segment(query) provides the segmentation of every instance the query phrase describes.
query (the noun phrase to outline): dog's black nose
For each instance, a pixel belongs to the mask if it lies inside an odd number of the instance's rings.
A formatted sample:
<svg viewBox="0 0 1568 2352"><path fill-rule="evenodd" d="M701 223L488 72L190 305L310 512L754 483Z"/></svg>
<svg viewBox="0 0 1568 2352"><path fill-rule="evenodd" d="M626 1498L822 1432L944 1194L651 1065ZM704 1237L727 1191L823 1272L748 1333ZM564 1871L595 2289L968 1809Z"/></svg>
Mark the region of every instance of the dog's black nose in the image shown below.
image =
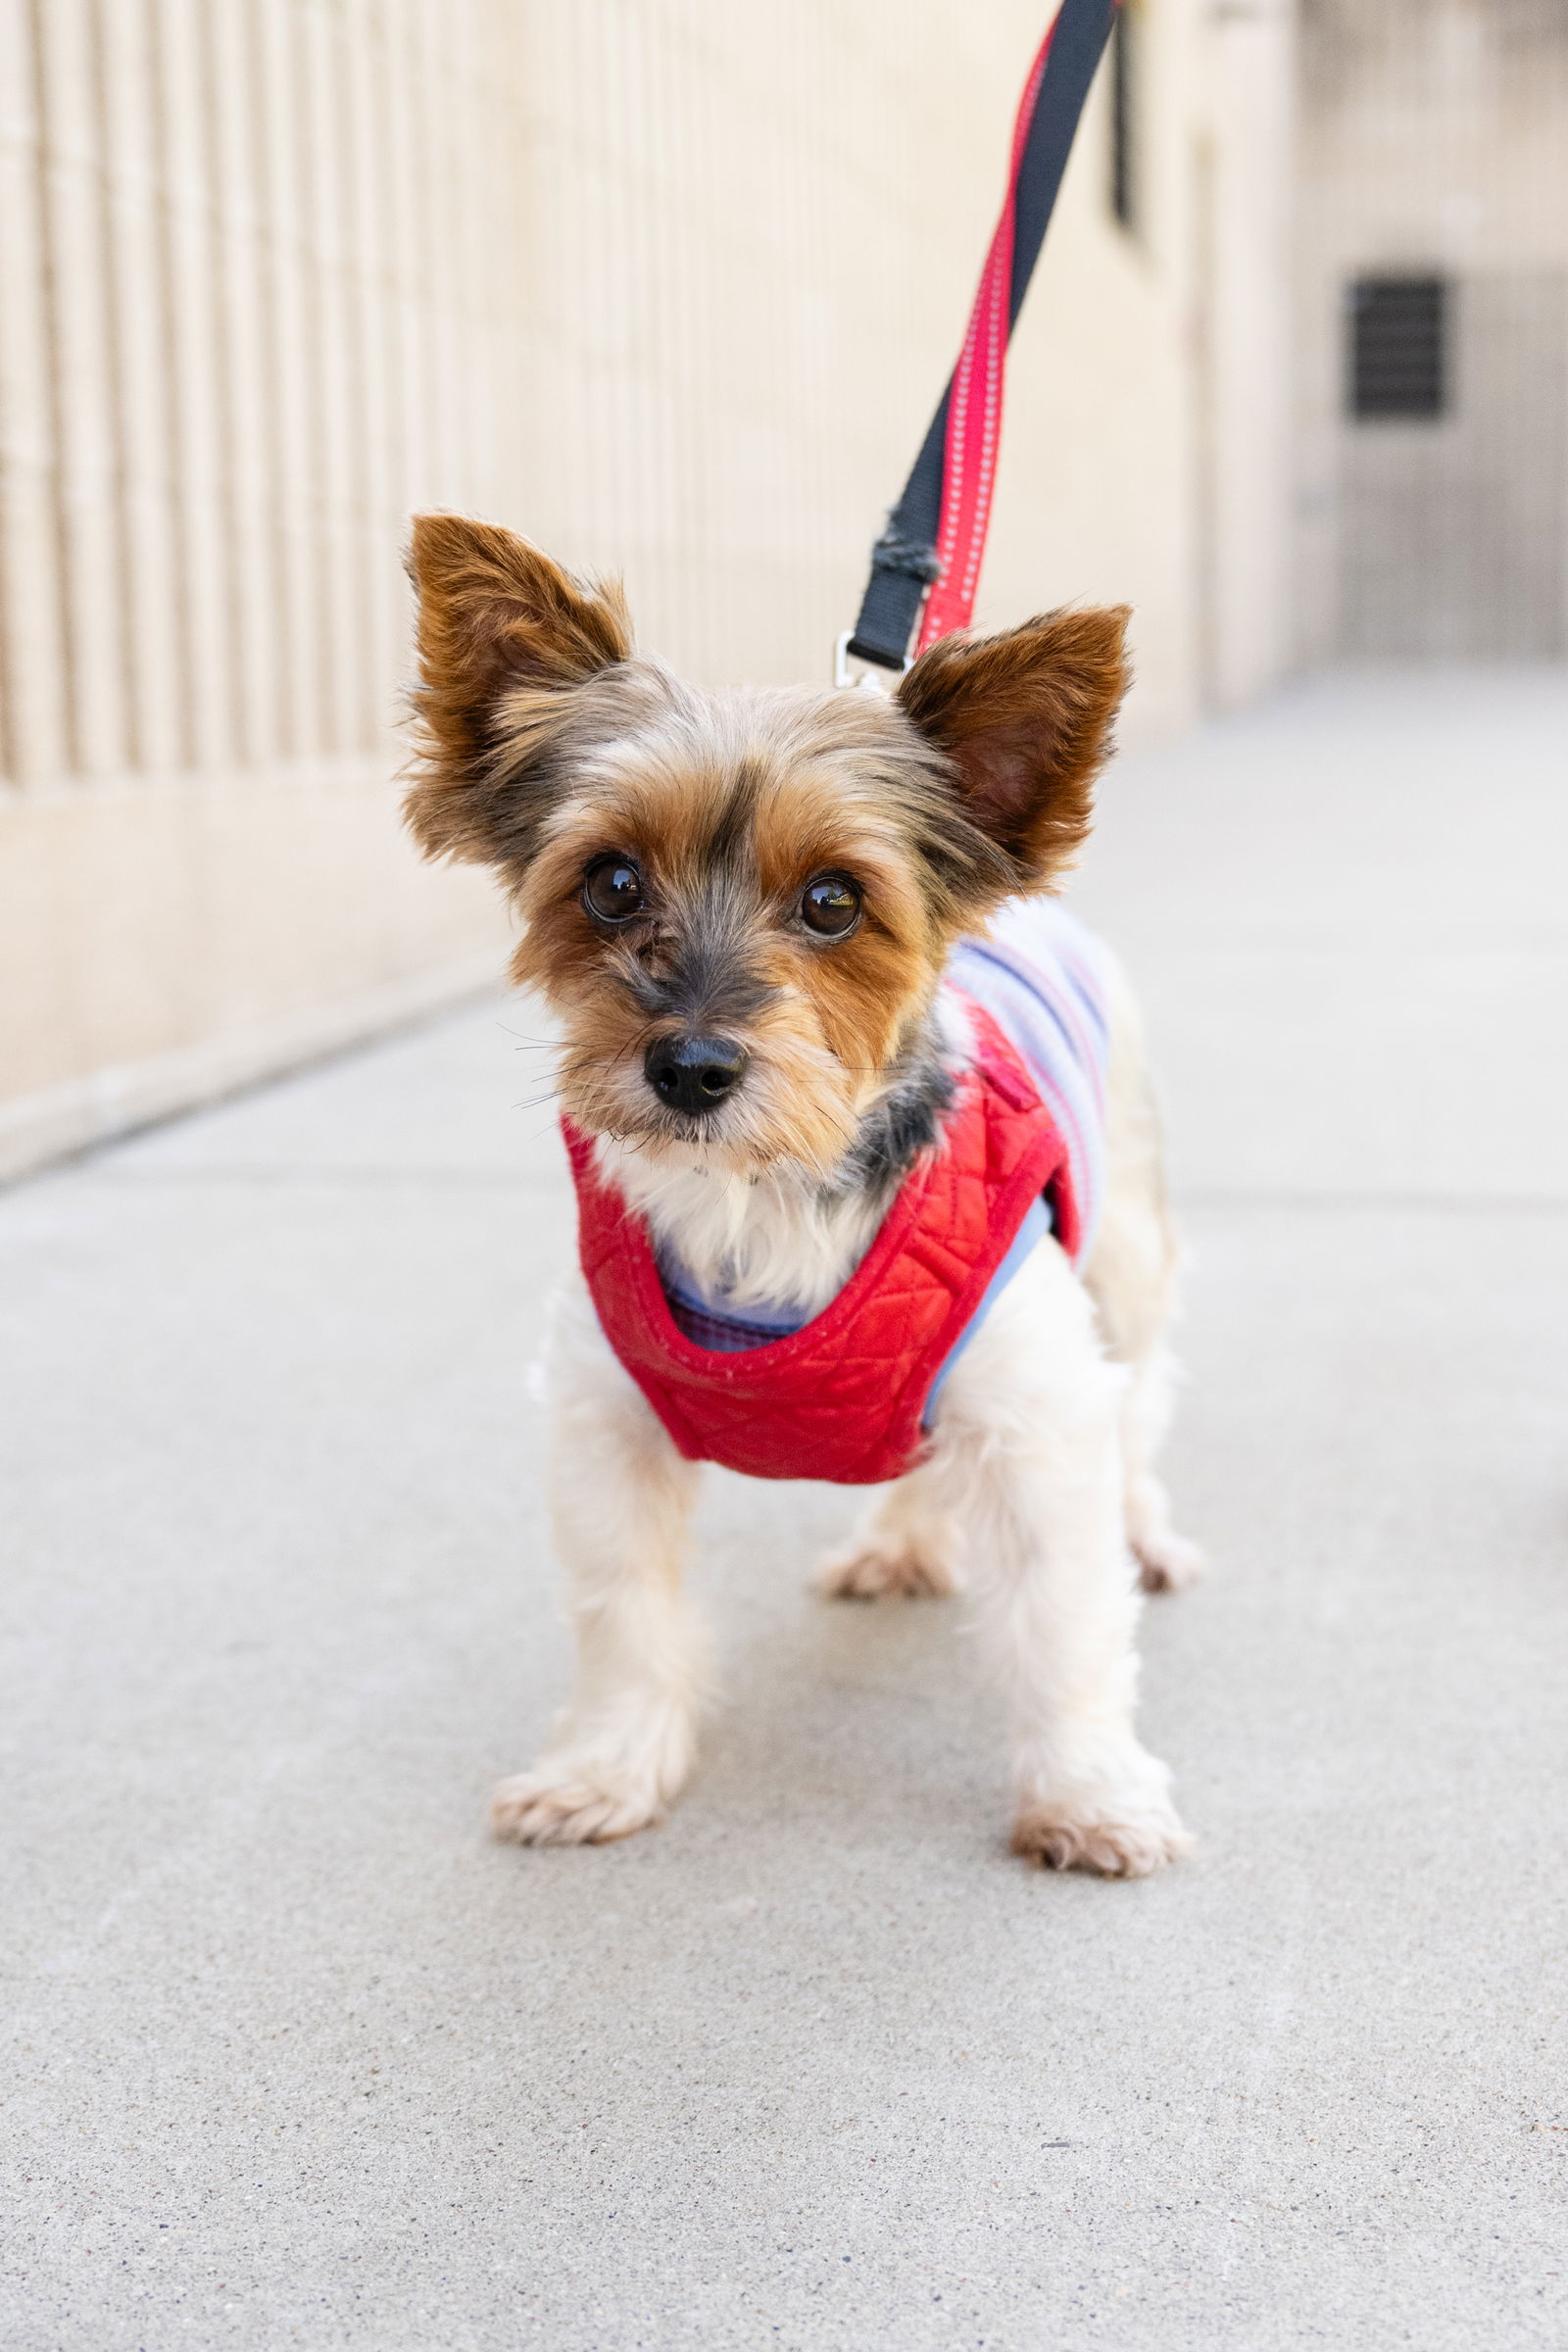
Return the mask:
<svg viewBox="0 0 1568 2352"><path fill-rule="evenodd" d="M689 1035L660 1039L649 1047L645 1055L645 1074L654 1091L668 1107L690 1114L714 1108L739 1085L748 1057L744 1049L729 1039Z"/></svg>

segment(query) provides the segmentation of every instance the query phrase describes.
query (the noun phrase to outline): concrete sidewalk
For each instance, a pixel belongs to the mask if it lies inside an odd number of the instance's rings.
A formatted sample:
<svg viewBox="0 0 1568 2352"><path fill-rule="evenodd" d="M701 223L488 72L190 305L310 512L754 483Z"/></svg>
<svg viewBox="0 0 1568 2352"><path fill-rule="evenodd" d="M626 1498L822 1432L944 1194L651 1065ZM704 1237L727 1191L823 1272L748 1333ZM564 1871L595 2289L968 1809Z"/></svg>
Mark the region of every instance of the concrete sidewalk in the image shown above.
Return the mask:
<svg viewBox="0 0 1568 2352"><path fill-rule="evenodd" d="M1202 1844L1193 1863L1135 1886L1033 1876L1009 1859L997 1714L951 1608L828 1609L803 1584L853 1498L711 1477L697 1582L716 1624L729 1694L696 1787L665 1830L603 1851L519 1853L484 1841L487 1785L527 1760L565 1684L525 1379L544 1292L572 1250L568 1203L525 1005L493 1005L99 1155L1 1202L7 1819L4 2352L585 2352L728 2346L1158 2352L1561 2347L1568 2339L1564 1729L1568 1729L1568 680L1493 675L1327 681L1113 774L1080 903L1118 942L1147 992L1195 1256L1185 1347L1194 1379L1170 1465L1186 1523L1217 1559L1212 1583L1148 1614L1145 1722Z"/></svg>

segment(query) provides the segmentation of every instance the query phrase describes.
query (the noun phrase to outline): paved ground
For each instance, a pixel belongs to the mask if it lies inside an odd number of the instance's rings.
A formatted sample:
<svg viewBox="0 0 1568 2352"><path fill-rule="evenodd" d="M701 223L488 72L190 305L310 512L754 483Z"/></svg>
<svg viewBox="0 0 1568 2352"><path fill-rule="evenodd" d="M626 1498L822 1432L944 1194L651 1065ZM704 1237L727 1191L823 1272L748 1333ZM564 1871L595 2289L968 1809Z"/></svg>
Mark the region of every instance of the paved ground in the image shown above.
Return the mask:
<svg viewBox="0 0 1568 2352"><path fill-rule="evenodd" d="M802 1590L844 1496L712 1480L700 1580L719 1628L731 1695L697 1788L666 1830L612 1850L532 1855L484 1842L486 1786L526 1758L564 1684L524 1376L544 1289L572 1247L557 1145L530 1087L527 1007L490 1006L103 1154L0 1202L5 1319L9 2101L0 2155L12 2180L0 2322L5 2352L179 2352L198 2345L438 2352L764 2346L1147 2352L1556 2347L1568 2342L1563 1841L1568 1693L1568 680L1500 677L1317 684L1114 777L1083 902L1120 942L1148 991L1196 1259L1186 1345L1194 1380L1171 1469L1217 1578L1147 1620L1147 1722L1203 1842L1190 1866L1135 1887L1031 1876L1010 1860L995 1713L949 1609L828 1610Z"/></svg>

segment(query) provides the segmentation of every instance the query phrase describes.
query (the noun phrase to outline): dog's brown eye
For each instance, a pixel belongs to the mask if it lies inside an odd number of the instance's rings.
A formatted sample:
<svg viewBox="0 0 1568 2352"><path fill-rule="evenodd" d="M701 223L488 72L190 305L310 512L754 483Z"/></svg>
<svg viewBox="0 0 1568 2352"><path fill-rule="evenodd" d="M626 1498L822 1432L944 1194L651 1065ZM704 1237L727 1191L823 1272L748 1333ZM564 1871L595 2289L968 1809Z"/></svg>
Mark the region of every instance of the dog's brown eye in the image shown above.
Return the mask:
<svg viewBox="0 0 1568 2352"><path fill-rule="evenodd" d="M843 875L816 876L807 887L801 903L802 918L809 929L823 937L844 937L855 927L861 909L861 894L856 885Z"/></svg>
<svg viewBox="0 0 1568 2352"><path fill-rule="evenodd" d="M643 909L644 898L640 876L634 864L622 858L611 856L600 858L590 866L584 878L582 893L585 904L593 914L608 922L621 922Z"/></svg>

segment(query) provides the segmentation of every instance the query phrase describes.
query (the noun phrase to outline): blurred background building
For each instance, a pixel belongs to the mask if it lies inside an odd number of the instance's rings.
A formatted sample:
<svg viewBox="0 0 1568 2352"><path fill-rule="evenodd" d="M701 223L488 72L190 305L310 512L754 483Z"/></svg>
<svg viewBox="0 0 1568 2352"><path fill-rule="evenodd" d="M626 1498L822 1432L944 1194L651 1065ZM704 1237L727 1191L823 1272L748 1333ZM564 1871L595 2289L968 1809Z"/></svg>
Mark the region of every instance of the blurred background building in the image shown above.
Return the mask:
<svg viewBox="0 0 1568 2352"><path fill-rule="evenodd" d="M0 1171L20 1168L406 1018L497 973L507 929L486 878L419 867L397 828L398 712L409 618L398 554L412 508L447 504L510 522L574 564L624 573L644 643L708 680L819 678L954 355L999 198L1012 106L1047 12L1043 0L0 0ZM982 626L1074 598L1131 602L1139 671L1125 738L1165 737L1304 663L1358 657L1563 654L1568 0L1127 0L1016 340Z"/></svg>
<svg viewBox="0 0 1568 2352"><path fill-rule="evenodd" d="M1300 524L1293 633L1298 658L1563 658L1568 645L1568 4L1563 0L1303 0L1298 189L1297 435Z"/></svg>

